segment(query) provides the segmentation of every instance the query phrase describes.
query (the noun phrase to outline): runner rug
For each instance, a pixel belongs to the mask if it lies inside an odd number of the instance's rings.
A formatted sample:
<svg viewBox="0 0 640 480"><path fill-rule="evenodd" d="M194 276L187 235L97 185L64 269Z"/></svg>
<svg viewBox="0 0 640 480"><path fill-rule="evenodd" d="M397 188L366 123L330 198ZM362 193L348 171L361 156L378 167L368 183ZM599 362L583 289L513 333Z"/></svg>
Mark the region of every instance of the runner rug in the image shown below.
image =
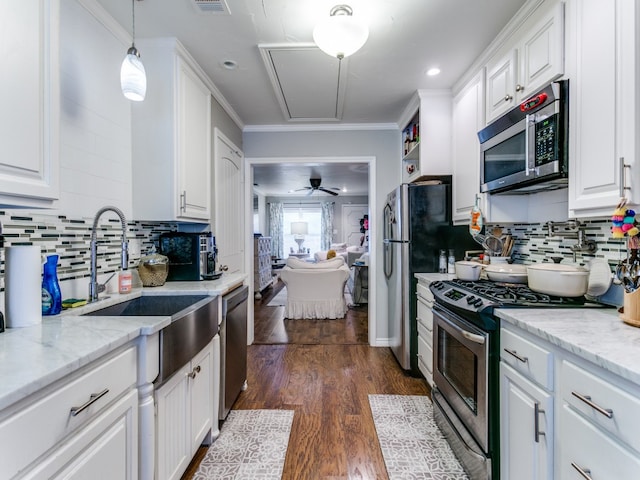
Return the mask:
<svg viewBox="0 0 640 480"><path fill-rule="evenodd" d="M428 396L386 395L369 395L369 401L379 442L387 471L390 480L469 480L445 439L433 419L433 406Z"/></svg>
<svg viewBox="0 0 640 480"><path fill-rule="evenodd" d="M210 446L193 479L201 480L281 480L294 412L290 410L232 410L223 424L219 438Z"/></svg>

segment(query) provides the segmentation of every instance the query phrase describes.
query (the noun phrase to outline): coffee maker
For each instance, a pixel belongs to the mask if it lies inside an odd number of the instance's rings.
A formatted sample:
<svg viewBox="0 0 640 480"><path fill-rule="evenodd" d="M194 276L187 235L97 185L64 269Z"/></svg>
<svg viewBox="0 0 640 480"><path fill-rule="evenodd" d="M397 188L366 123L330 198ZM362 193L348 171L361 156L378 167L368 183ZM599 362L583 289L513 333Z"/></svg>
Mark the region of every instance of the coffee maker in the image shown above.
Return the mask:
<svg viewBox="0 0 640 480"><path fill-rule="evenodd" d="M202 233L180 232L165 232L160 235L160 252L168 258L169 269L167 281L186 281L209 280L219 278L222 273L217 264L217 256L218 252L214 235L210 232Z"/></svg>

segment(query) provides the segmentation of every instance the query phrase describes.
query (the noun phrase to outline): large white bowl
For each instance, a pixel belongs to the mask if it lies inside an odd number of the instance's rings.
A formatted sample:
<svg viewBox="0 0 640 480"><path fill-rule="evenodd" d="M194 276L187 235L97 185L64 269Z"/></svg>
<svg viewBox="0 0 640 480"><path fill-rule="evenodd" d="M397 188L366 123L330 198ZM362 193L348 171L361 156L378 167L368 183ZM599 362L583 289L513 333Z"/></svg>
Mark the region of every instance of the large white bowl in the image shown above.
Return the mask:
<svg viewBox="0 0 640 480"><path fill-rule="evenodd" d="M532 264L527 267L528 279L528 285L531 290L550 295L572 297L576 297L584 295L587 291L589 278L589 272L584 268L576 265L543 263L538 264Z"/></svg>
<svg viewBox="0 0 640 480"><path fill-rule="evenodd" d="M526 284L528 280L527 268L526 265L501 263L499 264L490 264L485 266L485 271L489 280L498 282L522 284Z"/></svg>

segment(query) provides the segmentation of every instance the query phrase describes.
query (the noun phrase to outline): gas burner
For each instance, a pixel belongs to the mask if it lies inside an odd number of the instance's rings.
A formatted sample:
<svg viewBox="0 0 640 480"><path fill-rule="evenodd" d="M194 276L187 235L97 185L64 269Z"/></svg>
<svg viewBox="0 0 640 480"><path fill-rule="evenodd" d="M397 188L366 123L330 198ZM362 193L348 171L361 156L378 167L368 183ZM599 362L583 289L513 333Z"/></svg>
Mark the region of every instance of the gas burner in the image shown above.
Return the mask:
<svg viewBox="0 0 640 480"><path fill-rule="evenodd" d="M454 279L446 283L462 288L475 294L489 298L501 306L582 306L585 302L585 297L561 297L544 294L532 291L528 286L521 284L516 284L496 282L486 280L470 281Z"/></svg>

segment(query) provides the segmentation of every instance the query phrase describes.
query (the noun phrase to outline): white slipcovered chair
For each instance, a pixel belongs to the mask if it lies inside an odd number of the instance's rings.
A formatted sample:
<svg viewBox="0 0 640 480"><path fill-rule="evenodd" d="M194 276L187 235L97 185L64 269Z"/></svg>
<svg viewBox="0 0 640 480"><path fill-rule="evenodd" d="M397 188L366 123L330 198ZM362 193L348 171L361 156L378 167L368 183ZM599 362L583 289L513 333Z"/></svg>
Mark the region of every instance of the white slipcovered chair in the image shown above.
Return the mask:
<svg viewBox="0 0 640 480"><path fill-rule="evenodd" d="M343 318L348 309L344 295L345 285L350 272L342 257L337 257L312 264L295 258L288 258L286 266L281 269L280 278L285 284L287 288L287 301L284 314L285 318L296 319L332 319Z"/></svg>

